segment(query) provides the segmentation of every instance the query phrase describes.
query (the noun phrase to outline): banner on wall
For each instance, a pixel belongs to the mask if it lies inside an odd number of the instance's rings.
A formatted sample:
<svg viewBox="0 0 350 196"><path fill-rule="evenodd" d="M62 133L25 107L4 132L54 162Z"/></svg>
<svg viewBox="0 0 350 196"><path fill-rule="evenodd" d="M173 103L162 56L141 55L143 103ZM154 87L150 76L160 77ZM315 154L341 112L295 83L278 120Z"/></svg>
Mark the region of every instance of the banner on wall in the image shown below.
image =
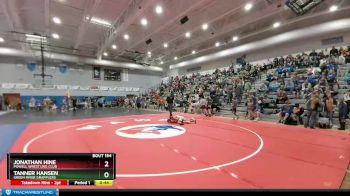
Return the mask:
<svg viewBox="0 0 350 196"><path fill-rule="evenodd" d="M79 90L80 88L80 86L71 86L70 89L73 90Z"/></svg>
<svg viewBox="0 0 350 196"><path fill-rule="evenodd" d="M90 86L81 86L80 89L82 91L89 91L90 90Z"/></svg>
<svg viewBox="0 0 350 196"><path fill-rule="evenodd" d="M125 90L125 88L123 87L116 87L115 90L120 92L124 92Z"/></svg>
<svg viewBox="0 0 350 196"><path fill-rule="evenodd" d="M54 85L44 85L46 86L42 86L41 89L46 90L53 90L57 87Z"/></svg>
<svg viewBox="0 0 350 196"><path fill-rule="evenodd" d="M1 84L1 87L4 89L11 89L15 88L15 84L13 83L5 83Z"/></svg>
<svg viewBox="0 0 350 196"><path fill-rule="evenodd" d="M33 90L37 90L41 89L40 86L37 86L32 84L32 86L31 84L29 89Z"/></svg>
<svg viewBox="0 0 350 196"><path fill-rule="evenodd" d="M15 87L17 89L27 89L31 86L28 84L16 84Z"/></svg>
<svg viewBox="0 0 350 196"><path fill-rule="evenodd" d="M101 80L101 68L99 67L93 67L93 79L96 80Z"/></svg>
<svg viewBox="0 0 350 196"><path fill-rule="evenodd" d="M135 92L139 92L140 90L140 88L133 88L134 93Z"/></svg>
<svg viewBox="0 0 350 196"><path fill-rule="evenodd" d="M100 90L103 91L109 91L110 89L110 87L102 86L100 86Z"/></svg>
<svg viewBox="0 0 350 196"><path fill-rule="evenodd" d="M56 85L56 88L59 90L67 90L68 89L68 85Z"/></svg>
<svg viewBox="0 0 350 196"><path fill-rule="evenodd" d="M99 86L90 86L90 90L96 91L99 90Z"/></svg>

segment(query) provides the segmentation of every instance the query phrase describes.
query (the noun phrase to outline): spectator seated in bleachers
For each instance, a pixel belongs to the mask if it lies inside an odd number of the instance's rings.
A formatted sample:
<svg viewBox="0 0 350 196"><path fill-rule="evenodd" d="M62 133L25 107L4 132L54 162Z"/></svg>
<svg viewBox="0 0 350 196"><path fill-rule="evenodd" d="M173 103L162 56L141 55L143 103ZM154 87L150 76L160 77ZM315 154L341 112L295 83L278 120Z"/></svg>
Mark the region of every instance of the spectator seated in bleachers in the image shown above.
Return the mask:
<svg viewBox="0 0 350 196"><path fill-rule="evenodd" d="M329 64L327 68L329 69L327 70L333 70L331 71L337 72L337 71L339 68L338 64L334 62L333 62Z"/></svg>
<svg viewBox="0 0 350 196"><path fill-rule="evenodd" d="M279 123L287 124L286 123L292 118L290 118L293 113L293 107L290 103L290 101L286 101L286 104L282 106L281 110L280 108L280 113L278 114L279 116Z"/></svg>
<svg viewBox="0 0 350 196"><path fill-rule="evenodd" d="M271 82L274 80L276 80L276 77L272 74L274 73L268 72L266 81Z"/></svg>
<svg viewBox="0 0 350 196"><path fill-rule="evenodd" d="M283 104L287 102L288 100L288 96L286 92L282 90L278 92L277 95L276 104Z"/></svg>
<svg viewBox="0 0 350 196"><path fill-rule="evenodd" d="M289 94L293 94L292 93L294 90L294 82L293 84L292 80L288 79L284 87L285 92L286 90Z"/></svg>
<svg viewBox="0 0 350 196"><path fill-rule="evenodd" d="M244 85L244 91L247 93L251 91L252 87L252 85L250 81L246 81Z"/></svg>
<svg viewBox="0 0 350 196"><path fill-rule="evenodd" d="M307 74L309 75L307 80L308 82L311 86L312 87L314 87L318 82L318 76L312 73Z"/></svg>
<svg viewBox="0 0 350 196"><path fill-rule="evenodd" d="M268 88L266 84L264 83L263 83L259 86L258 91L263 94L267 93L269 89Z"/></svg>
<svg viewBox="0 0 350 196"><path fill-rule="evenodd" d="M277 73L278 78L282 77L286 77L285 76L284 74L285 74L284 70L282 66L279 66L276 70L276 75Z"/></svg>
<svg viewBox="0 0 350 196"><path fill-rule="evenodd" d="M350 84L350 70L349 68L348 72L346 72L344 76L344 80L346 81L349 86Z"/></svg>
<svg viewBox="0 0 350 196"><path fill-rule="evenodd" d="M327 76L327 82L330 84L334 84L336 82L337 78L336 76L337 76L335 72L333 71L329 71L328 75Z"/></svg>
<svg viewBox="0 0 350 196"><path fill-rule="evenodd" d="M274 81L270 83L269 88L271 92L277 92L280 88L280 84L276 81Z"/></svg>

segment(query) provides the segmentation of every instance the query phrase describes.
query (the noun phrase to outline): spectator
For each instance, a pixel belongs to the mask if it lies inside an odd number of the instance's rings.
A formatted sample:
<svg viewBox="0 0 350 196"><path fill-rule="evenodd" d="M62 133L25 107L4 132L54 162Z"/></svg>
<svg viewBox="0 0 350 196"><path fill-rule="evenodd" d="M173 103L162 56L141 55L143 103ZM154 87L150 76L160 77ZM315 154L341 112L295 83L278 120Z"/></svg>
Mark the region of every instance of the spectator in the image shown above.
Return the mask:
<svg viewBox="0 0 350 196"><path fill-rule="evenodd" d="M275 81L271 83L270 82L269 88L270 86L270 91L273 92L277 92L279 90L280 86L281 85L277 82Z"/></svg>
<svg viewBox="0 0 350 196"><path fill-rule="evenodd" d="M305 98L306 94L307 96L311 88L311 86L308 82L306 79L302 85L301 93L304 98Z"/></svg>
<svg viewBox="0 0 350 196"><path fill-rule="evenodd" d="M333 122L333 116L335 108L333 97L332 98L331 93L327 93L326 102L325 100L326 112L327 117L329 120L329 126L332 127L334 123Z"/></svg>
<svg viewBox="0 0 350 196"><path fill-rule="evenodd" d="M252 98L248 98L247 103L247 111L246 118L251 119L249 120L253 120L254 119L256 115L255 114L255 108L253 103L253 99Z"/></svg>
<svg viewBox="0 0 350 196"><path fill-rule="evenodd" d="M250 92L252 88L251 82L250 81L246 81L244 85L244 89L246 93Z"/></svg>
<svg viewBox="0 0 350 196"><path fill-rule="evenodd" d="M349 64L350 62L350 45L349 47L348 45L347 50L345 53L345 64Z"/></svg>
<svg viewBox="0 0 350 196"><path fill-rule="evenodd" d="M238 104L241 103L242 97L242 92L243 94L241 85L237 85L235 88L235 95L237 99L237 102Z"/></svg>
<svg viewBox="0 0 350 196"><path fill-rule="evenodd" d="M77 98L76 97L72 97L72 101L73 111L76 111L77 107ZM45 99L50 99L48 97ZM44 105L45 107L45 104Z"/></svg>
<svg viewBox="0 0 350 196"><path fill-rule="evenodd" d="M292 93L294 90L294 82L293 84L292 80L287 80L286 85L285 83L284 90L288 92L290 93L288 94L292 94Z"/></svg>
<svg viewBox="0 0 350 196"><path fill-rule="evenodd" d="M214 96L213 99L212 107L213 113L218 112L220 112L220 107L218 106L221 106L218 96Z"/></svg>
<svg viewBox="0 0 350 196"><path fill-rule="evenodd" d="M302 125L303 123L302 115L304 114L304 108L300 107L300 105L299 104L295 104L294 108L293 109L293 114L292 116L295 121L298 121L296 122Z"/></svg>
<svg viewBox="0 0 350 196"><path fill-rule="evenodd" d="M345 95L344 93L344 98L343 96L344 101L347 105L348 109L347 113L347 117L345 118L348 118L348 115L350 111L350 89Z"/></svg>
<svg viewBox="0 0 350 196"><path fill-rule="evenodd" d="M335 46L333 46L332 49L331 49L329 54L331 54L329 55L335 57L339 56L339 53L338 49L335 48Z"/></svg>
<svg viewBox="0 0 350 196"><path fill-rule="evenodd" d="M346 81L349 86L350 84L350 70L349 68L348 72L346 72L344 76L344 80Z"/></svg>
<svg viewBox="0 0 350 196"><path fill-rule="evenodd" d="M282 106L281 110L280 108L279 119L279 123L285 124L293 112L293 108L290 104L290 101L286 101L286 104Z"/></svg>
<svg viewBox="0 0 350 196"><path fill-rule="evenodd" d="M136 105L138 110L140 110L141 106L141 99L142 98L138 97L136 99Z"/></svg>
<svg viewBox="0 0 350 196"><path fill-rule="evenodd" d="M307 109L307 119L304 124L305 129L306 128L309 127L312 129L316 128L315 127L316 122L318 117L317 115L319 114L318 112L321 105L318 95L316 93L312 93L311 98L307 101L306 105Z"/></svg>
<svg viewBox="0 0 350 196"><path fill-rule="evenodd" d="M346 126L346 119L348 112L348 107L346 103L345 104L344 99L340 99L339 106L338 105L339 113L339 120L340 126L339 130L345 130Z"/></svg>
<svg viewBox="0 0 350 196"><path fill-rule="evenodd" d="M173 117L172 116L174 101L174 95L172 91L171 91L169 96L167 96L166 100L168 107L168 111L169 109L170 116L169 118Z"/></svg>
<svg viewBox="0 0 350 196"><path fill-rule="evenodd" d="M318 55L314 49L309 55L310 57L310 62L312 66L318 66Z"/></svg>
<svg viewBox="0 0 350 196"><path fill-rule="evenodd" d="M233 97L232 101L232 105L233 119L238 120L239 116L238 118L237 111L237 106L238 106L236 97Z"/></svg>
<svg viewBox="0 0 350 196"><path fill-rule="evenodd" d="M334 84L336 81L336 74L332 69L328 74L327 79L327 83L332 84Z"/></svg>
<svg viewBox="0 0 350 196"><path fill-rule="evenodd" d="M31 97L29 103L29 108L30 110L35 109L36 105L36 101L34 97Z"/></svg>
<svg viewBox="0 0 350 196"><path fill-rule="evenodd" d="M263 101L263 97L259 97L259 98L257 102L256 113L257 117L256 119L258 122L261 118L261 114L263 113L263 107L264 103Z"/></svg>
<svg viewBox="0 0 350 196"><path fill-rule="evenodd" d="M287 102L288 100L288 96L286 92L284 91L279 91L277 94L276 104L283 104Z"/></svg>
<svg viewBox="0 0 350 196"><path fill-rule="evenodd" d="M258 91L264 95L268 92L268 88L265 83L263 83L259 86Z"/></svg>
<svg viewBox="0 0 350 196"><path fill-rule="evenodd" d="M207 99L203 98L201 98L199 102L201 110L202 110L202 114L206 115L204 116L209 116L208 112L207 107L208 102Z"/></svg>

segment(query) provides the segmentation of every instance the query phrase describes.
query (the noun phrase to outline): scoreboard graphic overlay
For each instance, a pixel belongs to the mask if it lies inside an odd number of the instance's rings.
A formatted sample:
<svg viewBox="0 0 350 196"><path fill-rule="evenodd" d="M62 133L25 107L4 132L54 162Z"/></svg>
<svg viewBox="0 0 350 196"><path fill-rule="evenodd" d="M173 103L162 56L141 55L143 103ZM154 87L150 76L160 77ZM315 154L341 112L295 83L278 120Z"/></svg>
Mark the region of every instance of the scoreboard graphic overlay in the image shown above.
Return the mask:
<svg viewBox="0 0 350 196"><path fill-rule="evenodd" d="M26 186L112 186L116 177L115 173L116 169L116 155L113 153L82 153L76 154L70 153L66 154L30 153L11 153L7 155L7 166L8 170L7 177L11 185Z"/></svg>

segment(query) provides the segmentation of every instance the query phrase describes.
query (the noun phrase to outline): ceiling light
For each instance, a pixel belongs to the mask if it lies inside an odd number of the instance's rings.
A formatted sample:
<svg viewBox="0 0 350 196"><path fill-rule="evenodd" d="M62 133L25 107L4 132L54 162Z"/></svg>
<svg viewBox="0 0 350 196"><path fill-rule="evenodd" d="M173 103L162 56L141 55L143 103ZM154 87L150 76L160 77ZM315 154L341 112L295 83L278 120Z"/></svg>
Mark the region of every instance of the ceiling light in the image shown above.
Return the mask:
<svg viewBox="0 0 350 196"><path fill-rule="evenodd" d="M166 43L165 42L163 46L165 47L163 48L168 48L168 44Z"/></svg>
<svg viewBox="0 0 350 196"><path fill-rule="evenodd" d="M86 20L89 20L91 18L88 16L86 16Z"/></svg>
<svg viewBox="0 0 350 196"><path fill-rule="evenodd" d="M194 50L193 49L192 54L196 54L196 51Z"/></svg>
<svg viewBox="0 0 350 196"><path fill-rule="evenodd" d="M233 41L237 41L238 40L238 36L234 36L233 39Z"/></svg>
<svg viewBox="0 0 350 196"><path fill-rule="evenodd" d="M149 51L146 53L149 55L153 54Z"/></svg>
<svg viewBox="0 0 350 196"><path fill-rule="evenodd" d="M165 63L162 61L159 63L162 65Z"/></svg>
<svg viewBox="0 0 350 196"><path fill-rule="evenodd" d="M125 40L129 40L129 35L128 34L124 34L124 38Z"/></svg>
<svg viewBox="0 0 350 196"><path fill-rule="evenodd" d="M104 56L108 56L108 53L106 52L103 53Z"/></svg>
<svg viewBox="0 0 350 196"><path fill-rule="evenodd" d="M44 37L39 35L25 34L27 42L28 41L42 42L46 42L46 37Z"/></svg>
<svg viewBox="0 0 350 196"><path fill-rule="evenodd" d="M274 28L276 28L280 27L281 23L279 22L275 22L273 25Z"/></svg>
<svg viewBox="0 0 350 196"><path fill-rule="evenodd" d="M54 23L59 24L63 23L62 22L61 19L57 17L53 17L53 19L52 19Z"/></svg>
<svg viewBox="0 0 350 196"><path fill-rule="evenodd" d="M4 42L5 41L1 36L0 38L0 42Z"/></svg>
<svg viewBox="0 0 350 196"><path fill-rule="evenodd" d="M338 6L334 5L332 5L329 9L330 12L334 12L338 10Z"/></svg>
<svg viewBox="0 0 350 196"><path fill-rule="evenodd" d="M221 46L220 45L220 42L216 42L215 45L217 47Z"/></svg>
<svg viewBox="0 0 350 196"><path fill-rule="evenodd" d="M203 24L202 26L202 30L204 30L204 31L208 29L208 24Z"/></svg>
<svg viewBox="0 0 350 196"><path fill-rule="evenodd" d="M148 22L146 18L142 18L141 21L141 25L146 26L147 26Z"/></svg>
<svg viewBox="0 0 350 196"><path fill-rule="evenodd" d="M94 24L100 25L106 27L111 28L111 26L112 26L110 22L107 21L99 18L93 17L91 17L90 22ZM89 20L88 18L87 20Z"/></svg>
<svg viewBox="0 0 350 196"><path fill-rule="evenodd" d="M60 37L57 33L53 33L52 36L54 39L59 39Z"/></svg>
<svg viewBox="0 0 350 196"><path fill-rule="evenodd" d="M162 14L163 13L163 9L159 4L157 7L156 5L155 12L158 14Z"/></svg>
<svg viewBox="0 0 350 196"><path fill-rule="evenodd" d="M177 60L179 58L176 56L175 55L174 60Z"/></svg>
<svg viewBox="0 0 350 196"><path fill-rule="evenodd" d="M190 38L191 37L191 33L190 32L186 32L185 36L187 37L185 38Z"/></svg>
<svg viewBox="0 0 350 196"><path fill-rule="evenodd" d="M60 37L57 33L53 33L52 36L54 39L59 39Z"/></svg>
<svg viewBox="0 0 350 196"><path fill-rule="evenodd" d="M116 45L112 45L112 49L115 49L113 50L117 49L117 46Z"/></svg>
<svg viewBox="0 0 350 196"><path fill-rule="evenodd" d="M252 3L247 3L244 8L247 12L248 11L252 9L253 5Z"/></svg>

